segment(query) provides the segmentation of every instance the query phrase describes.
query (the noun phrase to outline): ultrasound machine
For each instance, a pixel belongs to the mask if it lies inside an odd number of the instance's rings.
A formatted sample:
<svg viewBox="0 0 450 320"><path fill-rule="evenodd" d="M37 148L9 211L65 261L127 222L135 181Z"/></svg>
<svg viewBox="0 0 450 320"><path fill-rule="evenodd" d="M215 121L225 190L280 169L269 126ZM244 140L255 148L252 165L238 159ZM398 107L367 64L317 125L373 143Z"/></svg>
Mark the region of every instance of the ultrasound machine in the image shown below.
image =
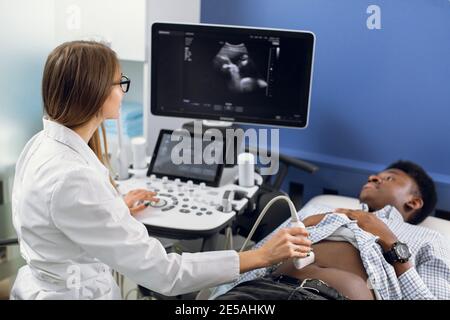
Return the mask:
<svg viewBox="0 0 450 320"><path fill-rule="evenodd" d="M151 29L151 111L153 115L198 119L202 122L202 132L196 132L193 122L188 122L181 128L191 136L191 149L186 150L189 159L193 159L198 151L194 146L204 148L212 141L205 139L208 129L216 129L223 133L224 140L214 141L221 153L219 163L192 162L175 164L173 160L174 150L180 142L172 137L178 130L161 130L151 160L147 173L144 177L133 177L119 182L119 189L123 195L132 189L143 188L157 192L158 202L150 202L148 207L136 216L147 228L152 235L174 239L192 239L199 238L210 239L226 228L232 225L237 216L248 210L252 210L253 202L266 178L256 173L254 186L240 186L238 179L238 167L235 162L237 154L243 151L244 145L225 139L226 129L235 129L239 123L244 130L255 125L264 125L274 127L306 128L308 121L315 37L311 32L197 24L154 23ZM214 249L214 243L201 249ZM234 155L230 162L229 153Z"/></svg>

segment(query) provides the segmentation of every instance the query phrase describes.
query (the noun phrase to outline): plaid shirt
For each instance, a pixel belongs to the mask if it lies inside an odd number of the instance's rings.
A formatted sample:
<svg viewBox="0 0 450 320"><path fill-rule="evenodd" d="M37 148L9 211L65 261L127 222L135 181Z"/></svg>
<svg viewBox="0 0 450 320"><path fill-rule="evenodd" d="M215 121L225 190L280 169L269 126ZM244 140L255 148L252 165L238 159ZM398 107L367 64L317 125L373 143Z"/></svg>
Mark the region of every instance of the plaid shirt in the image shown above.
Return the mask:
<svg viewBox="0 0 450 320"><path fill-rule="evenodd" d="M335 214L327 214L318 225L307 228L310 234L310 239L313 243L317 243L332 235L339 227L346 227L353 232L363 265L368 276L368 286L375 291L377 299L395 300L404 299L410 300L425 299L450 299L450 243L442 235L430 229L405 223L401 214L393 206L388 206L374 213L379 218L390 228L400 241L407 243L412 255L410 260L414 267L397 277L394 268L384 260L382 248L376 243L377 237L359 228L356 222L351 220L346 216ZM270 272L275 268L261 268L242 274L235 282L217 287L212 294L211 299L223 294L238 284L261 277ZM329 212L335 208L323 206L310 205L299 211L299 218L303 220L307 217L315 214ZM279 229L290 225L290 218L258 243L255 248L260 247Z"/></svg>

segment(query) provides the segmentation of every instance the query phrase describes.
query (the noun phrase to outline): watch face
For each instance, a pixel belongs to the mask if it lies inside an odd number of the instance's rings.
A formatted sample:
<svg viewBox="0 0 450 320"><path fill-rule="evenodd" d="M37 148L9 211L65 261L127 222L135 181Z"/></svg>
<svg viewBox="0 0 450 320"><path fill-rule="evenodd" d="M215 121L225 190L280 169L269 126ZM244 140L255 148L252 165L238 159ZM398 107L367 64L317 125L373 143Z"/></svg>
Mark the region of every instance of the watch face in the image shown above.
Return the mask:
<svg viewBox="0 0 450 320"><path fill-rule="evenodd" d="M395 251L399 259L404 260L404 259L408 259L411 255L411 254L407 245L403 243L398 243L395 247Z"/></svg>

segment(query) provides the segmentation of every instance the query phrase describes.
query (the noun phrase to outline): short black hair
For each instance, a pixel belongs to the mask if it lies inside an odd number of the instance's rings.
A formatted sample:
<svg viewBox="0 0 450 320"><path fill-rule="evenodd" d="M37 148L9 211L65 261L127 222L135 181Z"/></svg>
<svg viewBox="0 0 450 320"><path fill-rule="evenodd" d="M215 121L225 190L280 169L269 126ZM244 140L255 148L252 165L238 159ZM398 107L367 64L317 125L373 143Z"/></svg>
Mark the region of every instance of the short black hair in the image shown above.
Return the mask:
<svg viewBox="0 0 450 320"><path fill-rule="evenodd" d="M386 170L391 169L397 169L402 171L415 181L419 189L420 194L423 201L423 207L411 218L406 222L416 225L423 221L432 213L435 208L437 201L437 197L436 190L434 182L431 178L425 171L422 167L410 161L400 160L394 163L393 163L386 168Z"/></svg>

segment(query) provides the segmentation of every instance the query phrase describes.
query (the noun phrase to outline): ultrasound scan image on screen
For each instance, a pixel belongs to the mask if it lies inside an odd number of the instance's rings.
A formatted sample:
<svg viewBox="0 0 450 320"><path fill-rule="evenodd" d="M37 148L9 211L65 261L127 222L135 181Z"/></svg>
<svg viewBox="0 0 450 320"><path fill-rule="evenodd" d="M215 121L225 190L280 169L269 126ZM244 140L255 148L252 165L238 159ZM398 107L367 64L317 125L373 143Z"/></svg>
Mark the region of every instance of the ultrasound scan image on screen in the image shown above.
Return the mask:
<svg viewBox="0 0 450 320"><path fill-rule="evenodd" d="M248 47L250 46L243 43L236 44L220 41L220 50L214 58L212 64L214 68L219 74L221 78L225 80L225 84L221 83L219 90L227 89L228 94L233 93L244 94L257 93L264 94L269 92L267 78L268 74L267 65L268 58L263 55L256 56L255 52L251 57ZM259 65L255 62L256 58L264 58L259 60Z"/></svg>
<svg viewBox="0 0 450 320"><path fill-rule="evenodd" d="M160 115L222 120L267 124L277 124L298 127L304 127L307 123L311 82L314 39L312 33L219 27L196 25L156 24L153 26L152 65L152 113Z"/></svg>
<svg viewBox="0 0 450 320"><path fill-rule="evenodd" d="M204 39L203 41L192 42L185 60L184 67L183 96L187 98L186 101L206 101L210 100L225 101L227 100L234 101L238 104L244 105L258 100L262 102L265 97L270 97L271 91L268 85L270 75L268 72L269 55L268 46L265 44L260 44L246 43L238 41L223 41L209 40ZM209 84L208 90L202 90L202 86L198 86L200 80L204 85Z"/></svg>

